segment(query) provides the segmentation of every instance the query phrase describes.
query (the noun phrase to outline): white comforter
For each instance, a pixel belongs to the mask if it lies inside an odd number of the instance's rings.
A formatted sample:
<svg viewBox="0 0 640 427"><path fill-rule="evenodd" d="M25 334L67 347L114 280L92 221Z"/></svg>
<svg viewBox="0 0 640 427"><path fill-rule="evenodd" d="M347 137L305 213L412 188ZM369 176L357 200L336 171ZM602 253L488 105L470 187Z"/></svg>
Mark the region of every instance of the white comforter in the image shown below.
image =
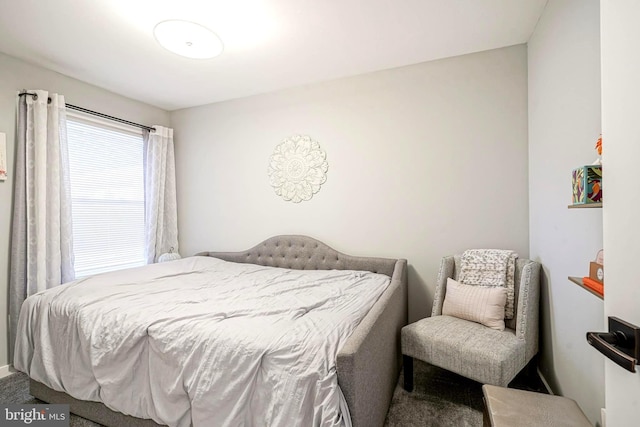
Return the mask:
<svg viewBox="0 0 640 427"><path fill-rule="evenodd" d="M36 294L25 301L20 316L14 366L37 381L82 400L101 401L114 410L172 426L349 426L350 422L338 384L335 366L337 353L349 335L388 285L390 277L366 272L346 271L300 271L231 263L208 257L192 257L176 261L105 274L83 279Z"/></svg>

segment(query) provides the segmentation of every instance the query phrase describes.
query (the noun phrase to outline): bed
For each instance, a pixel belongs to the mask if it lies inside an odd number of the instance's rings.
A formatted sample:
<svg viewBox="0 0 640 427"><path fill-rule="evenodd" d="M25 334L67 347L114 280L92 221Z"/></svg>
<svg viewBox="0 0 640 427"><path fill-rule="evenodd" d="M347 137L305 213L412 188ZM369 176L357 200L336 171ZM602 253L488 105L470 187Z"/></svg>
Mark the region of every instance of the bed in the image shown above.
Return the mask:
<svg viewBox="0 0 640 427"><path fill-rule="evenodd" d="M335 364L337 380L346 408L341 407L342 414L348 414L354 427L374 427L383 425L401 367L400 330L407 322L407 260L351 256L343 254L312 238L304 236L277 236L268 239L252 248L241 252L201 252L194 258L210 257L227 262L292 270L314 270L318 272L329 270L365 271L389 277L388 284L372 304L338 349ZM33 379L32 374L30 388L32 395L48 403L69 403L73 413L107 426L159 426L153 420L125 415L97 401L77 399Z"/></svg>

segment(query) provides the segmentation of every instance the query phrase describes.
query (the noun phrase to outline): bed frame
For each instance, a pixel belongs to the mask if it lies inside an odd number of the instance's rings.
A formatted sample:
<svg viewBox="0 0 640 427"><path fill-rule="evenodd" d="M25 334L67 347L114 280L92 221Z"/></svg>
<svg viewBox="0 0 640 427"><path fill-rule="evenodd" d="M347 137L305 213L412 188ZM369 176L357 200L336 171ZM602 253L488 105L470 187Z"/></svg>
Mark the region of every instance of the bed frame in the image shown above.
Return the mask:
<svg viewBox="0 0 640 427"><path fill-rule="evenodd" d="M354 331L337 355L337 368L338 382L347 402L353 427L382 427L394 392L402 362L400 344L400 330L407 322L407 261L403 259L394 259L348 256L311 237L296 235L284 235L270 238L250 249L240 252L203 252L196 255L215 257L228 261L294 269L319 270L360 270L384 274L390 277L392 282ZM32 396L49 403L68 403L72 413L110 427L155 427L160 426L152 420L136 418L111 410L101 403L78 400L64 393L56 391L31 379L30 389Z"/></svg>

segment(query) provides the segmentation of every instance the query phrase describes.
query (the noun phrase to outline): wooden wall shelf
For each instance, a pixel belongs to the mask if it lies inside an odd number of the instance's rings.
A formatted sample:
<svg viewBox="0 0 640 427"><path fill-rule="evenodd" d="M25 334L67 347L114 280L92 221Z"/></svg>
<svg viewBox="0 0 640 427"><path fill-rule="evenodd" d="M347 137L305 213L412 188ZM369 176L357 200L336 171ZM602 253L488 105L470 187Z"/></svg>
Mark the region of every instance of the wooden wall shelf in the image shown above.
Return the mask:
<svg viewBox="0 0 640 427"><path fill-rule="evenodd" d="M574 204L568 205L569 210L570 209L575 209L594 208L602 208L602 204L601 202L599 203L577 204Z"/></svg>
<svg viewBox="0 0 640 427"><path fill-rule="evenodd" d="M569 276L568 279L572 282L576 284L594 295L601 299L604 299L603 295L584 285L581 277L577 277Z"/></svg>

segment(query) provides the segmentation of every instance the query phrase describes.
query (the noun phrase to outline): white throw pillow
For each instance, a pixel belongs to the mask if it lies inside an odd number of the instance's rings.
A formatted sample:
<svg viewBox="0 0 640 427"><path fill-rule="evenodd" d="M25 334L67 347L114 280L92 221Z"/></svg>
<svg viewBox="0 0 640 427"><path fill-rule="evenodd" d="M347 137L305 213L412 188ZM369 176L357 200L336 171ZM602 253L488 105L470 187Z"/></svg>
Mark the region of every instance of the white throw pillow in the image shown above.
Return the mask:
<svg viewBox="0 0 640 427"><path fill-rule="evenodd" d="M503 287L488 287L462 284L448 277L446 292L442 310L442 314L459 318L479 323L491 328L502 331L505 329L504 315L507 296L507 290Z"/></svg>

